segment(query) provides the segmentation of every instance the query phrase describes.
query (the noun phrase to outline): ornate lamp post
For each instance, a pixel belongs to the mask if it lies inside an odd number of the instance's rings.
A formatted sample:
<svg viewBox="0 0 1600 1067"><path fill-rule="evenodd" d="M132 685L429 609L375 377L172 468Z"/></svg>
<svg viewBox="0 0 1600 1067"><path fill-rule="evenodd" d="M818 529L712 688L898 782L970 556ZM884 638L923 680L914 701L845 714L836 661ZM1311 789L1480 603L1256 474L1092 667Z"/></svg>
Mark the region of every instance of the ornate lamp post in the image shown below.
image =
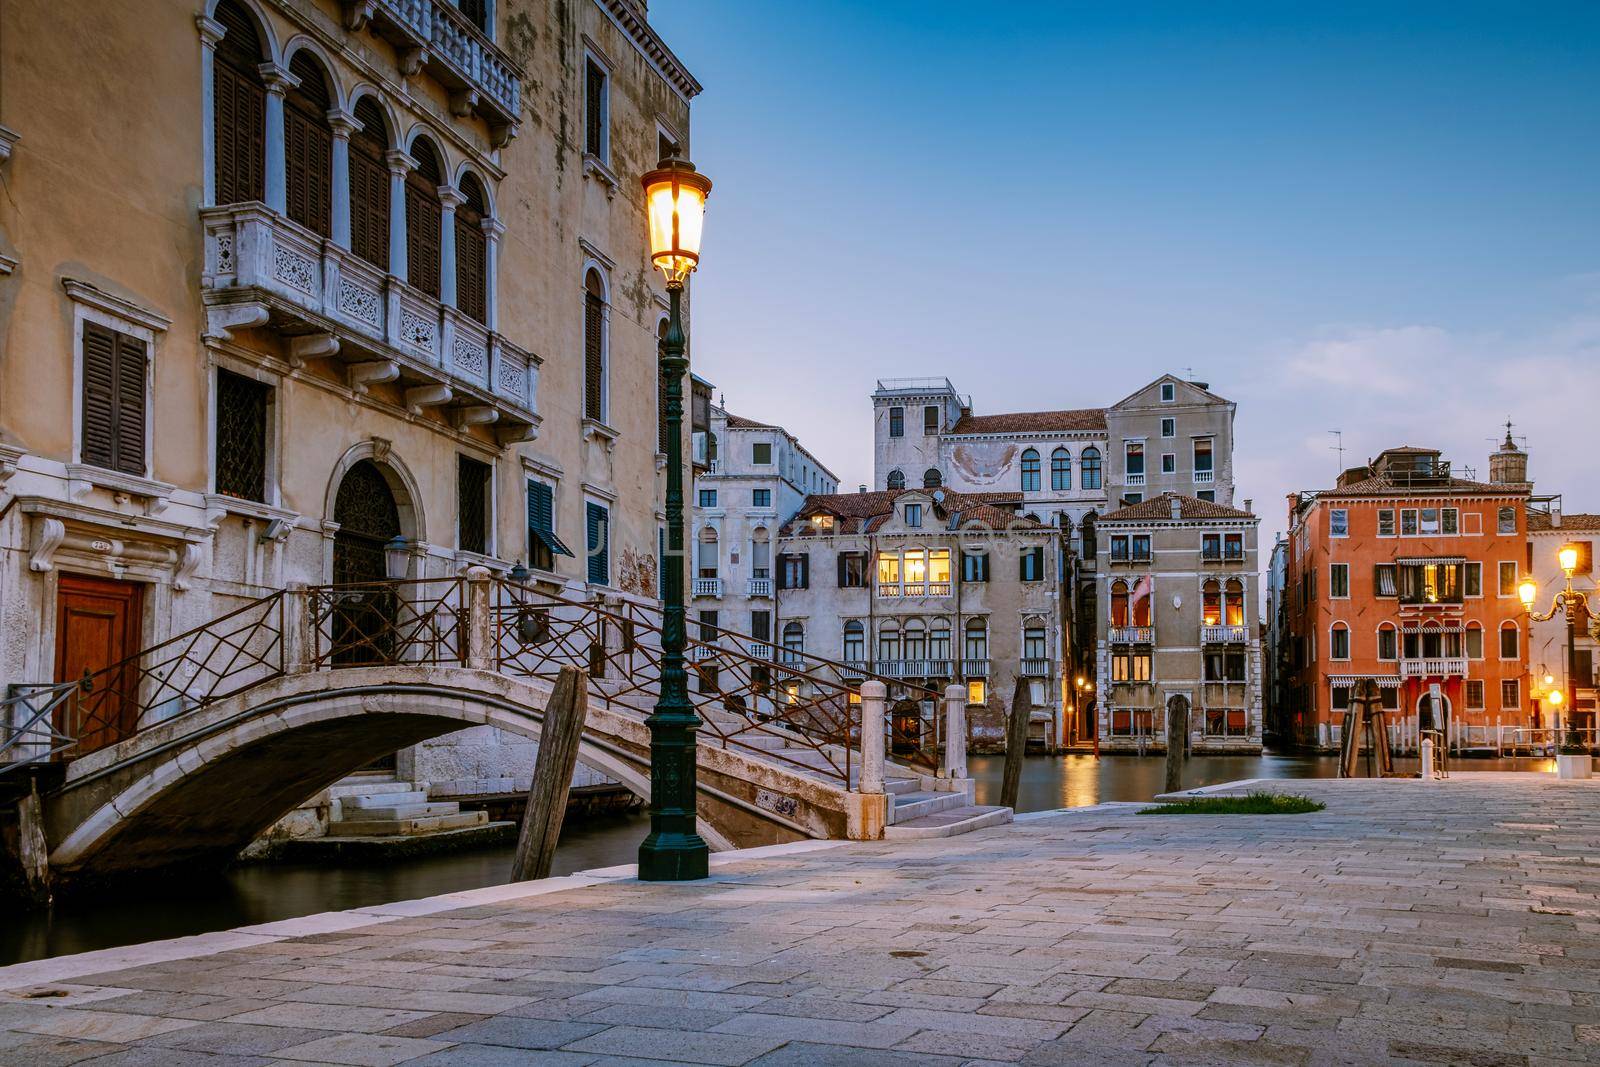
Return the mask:
<svg viewBox="0 0 1600 1067"><path fill-rule="evenodd" d="M689 700L685 662L686 632L684 594L683 454L681 439L686 338L681 317L681 299L686 278L698 265L705 202L712 184L687 161L678 157L676 150L643 178L652 261L665 277L669 300L669 324L661 346L660 369L667 434L666 495L667 550L661 564L665 569L660 697L647 723L651 732L651 831L640 846L638 869L640 880L673 881L706 878L708 871L708 846L696 830L696 730L700 723Z"/></svg>
<svg viewBox="0 0 1600 1067"><path fill-rule="evenodd" d="M1557 551L1558 562L1565 575L1565 588L1556 592L1549 612L1541 613L1534 610L1534 604L1538 596L1538 583L1529 575L1519 583L1518 594L1526 612L1533 621L1543 622L1552 619L1559 612L1565 612L1567 632L1566 684L1565 691L1570 696L1578 682L1575 641L1576 630L1580 622L1595 615L1595 609L1590 607L1587 597L1573 588L1572 578L1579 562L1580 546L1569 542ZM1561 749L1568 753L1588 752L1579 736L1573 714L1570 709L1566 714L1567 730ZM1550 691L1548 699L1558 714L1563 701L1562 689Z"/></svg>

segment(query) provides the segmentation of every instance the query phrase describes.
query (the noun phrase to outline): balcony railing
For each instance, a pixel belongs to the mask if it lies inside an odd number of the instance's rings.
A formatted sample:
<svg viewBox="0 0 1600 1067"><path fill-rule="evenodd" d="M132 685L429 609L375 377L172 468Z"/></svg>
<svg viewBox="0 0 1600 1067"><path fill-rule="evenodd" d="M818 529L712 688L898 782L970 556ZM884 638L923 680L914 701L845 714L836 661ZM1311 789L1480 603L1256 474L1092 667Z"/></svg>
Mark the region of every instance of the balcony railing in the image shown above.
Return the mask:
<svg viewBox="0 0 1600 1067"><path fill-rule="evenodd" d="M880 598L941 597L949 597L952 593L952 584L946 580L937 582L911 582L900 584L883 583L878 585L877 594Z"/></svg>
<svg viewBox="0 0 1600 1067"><path fill-rule="evenodd" d="M1111 644L1153 644L1153 627L1147 626L1125 626L1121 627L1110 627L1109 638Z"/></svg>
<svg viewBox="0 0 1600 1067"><path fill-rule="evenodd" d="M989 673L989 660L985 658L965 658L961 662L963 676L970 679L977 679L986 678Z"/></svg>
<svg viewBox="0 0 1600 1067"><path fill-rule="evenodd" d="M772 594L772 578L752 578L747 580L747 595L751 597L770 598Z"/></svg>
<svg viewBox="0 0 1600 1067"><path fill-rule="evenodd" d="M541 420L535 412L536 358L475 320L425 294L256 201L200 210L206 242L202 286L210 334L226 337L228 329L272 325L284 330L290 363L317 357L334 357L347 363L350 385L362 393L370 382L399 382L407 405L416 413L427 407L444 408L457 426L492 423L502 444L530 439Z"/></svg>
<svg viewBox="0 0 1600 1067"><path fill-rule="evenodd" d="M1402 678L1453 677L1465 677L1467 673L1467 659L1458 657L1406 659L1400 661L1400 674Z"/></svg>
<svg viewBox="0 0 1600 1067"><path fill-rule="evenodd" d="M1245 643L1248 639L1248 628L1242 625L1204 625L1201 629L1201 644L1238 644Z"/></svg>
<svg viewBox="0 0 1600 1067"><path fill-rule="evenodd" d="M509 141L520 118L521 74L511 59L447 0L343 0L347 29L362 29L369 11L380 34L396 46L408 74L425 65L434 76L451 90L451 112L463 116L477 109L493 127L495 148Z"/></svg>
<svg viewBox="0 0 1600 1067"><path fill-rule="evenodd" d="M877 673L892 678L945 678L953 676L952 663L947 659L892 659L877 661Z"/></svg>
<svg viewBox="0 0 1600 1067"><path fill-rule="evenodd" d="M1126 473L1124 480L1124 485L1128 487L1137 487L1146 485L1146 477L1144 473Z"/></svg>
<svg viewBox="0 0 1600 1067"><path fill-rule="evenodd" d="M1200 484L1213 483L1215 480L1215 473L1211 470L1195 470L1193 479L1195 483Z"/></svg>
<svg viewBox="0 0 1600 1067"><path fill-rule="evenodd" d="M1049 677L1051 673L1051 660L1047 658L1025 658L1021 660L1022 675L1026 677L1035 678Z"/></svg>
<svg viewBox="0 0 1600 1067"><path fill-rule="evenodd" d="M693 580L692 595L696 597L720 597L722 593L722 579L717 577L698 577Z"/></svg>

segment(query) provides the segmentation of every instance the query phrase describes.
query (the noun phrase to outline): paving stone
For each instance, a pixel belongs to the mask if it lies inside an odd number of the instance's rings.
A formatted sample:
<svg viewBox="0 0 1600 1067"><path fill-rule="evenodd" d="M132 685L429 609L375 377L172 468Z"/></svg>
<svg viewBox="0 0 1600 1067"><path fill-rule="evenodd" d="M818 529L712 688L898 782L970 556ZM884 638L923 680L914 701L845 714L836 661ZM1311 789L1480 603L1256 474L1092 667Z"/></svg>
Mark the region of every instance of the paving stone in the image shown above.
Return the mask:
<svg viewBox="0 0 1600 1067"><path fill-rule="evenodd" d="M935 1055L874 1049L853 1049L835 1045L812 1044L804 1042L790 1042L779 1049L751 1061L751 1067L965 1067L965 1060L959 1056Z"/></svg>
<svg viewBox="0 0 1600 1067"><path fill-rule="evenodd" d="M280 1059L297 1060L320 1064L355 1065L359 1067L388 1067L448 1048L446 1044L434 1041L365 1033L359 1034L340 1034L279 1050L274 1055Z"/></svg>
<svg viewBox="0 0 1600 1067"><path fill-rule="evenodd" d="M606 1024L556 1021L501 1015L438 1034L435 1038L440 1041L495 1045L529 1049L554 1049L606 1029Z"/></svg>
<svg viewBox="0 0 1600 1067"><path fill-rule="evenodd" d="M597 1062L596 1058L587 1054L552 1051L541 1051L489 1045L458 1044L446 1049L406 1061L406 1067L582 1067Z"/></svg>
<svg viewBox="0 0 1600 1067"><path fill-rule="evenodd" d="M568 1051L649 1058L726 1067L737 1067L781 1046L785 1041L742 1035L711 1033L694 1033L638 1027L616 1026L563 1046Z"/></svg>
<svg viewBox="0 0 1600 1067"><path fill-rule="evenodd" d="M333 1030L250 1024L228 1020L205 1023L153 1039L148 1043L170 1048L237 1056L250 1055L268 1055L279 1049L331 1035Z"/></svg>

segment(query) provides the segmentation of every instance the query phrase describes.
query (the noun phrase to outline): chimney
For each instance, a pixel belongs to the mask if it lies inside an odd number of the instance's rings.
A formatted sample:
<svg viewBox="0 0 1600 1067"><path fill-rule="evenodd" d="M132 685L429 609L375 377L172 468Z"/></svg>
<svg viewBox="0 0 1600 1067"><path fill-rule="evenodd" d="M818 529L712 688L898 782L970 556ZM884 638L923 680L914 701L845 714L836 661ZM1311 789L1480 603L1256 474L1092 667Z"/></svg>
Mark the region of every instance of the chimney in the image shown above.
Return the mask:
<svg viewBox="0 0 1600 1067"><path fill-rule="evenodd" d="M1175 494L1170 497L1170 512L1172 520L1180 520L1182 517L1182 498Z"/></svg>
<svg viewBox="0 0 1600 1067"><path fill-rule="evenodd" d="M858 484L858 494L864 494L868 491L868 487L864 484Z"/></svg>
<svg viewBox="0 0 1600 1067"><path fill-rule="evenodd" d="M1253 502L1253 498L1245 498L1243 510L1252 514L1253 514L1253 510L1252 506Z"/></svg>
<svg viewBox="0 0 1600 1067"><path fill-rule="evenodd" d="M1560 500L1552 501L1549 510L1552 528L1560 528L1562 524L1562 504Z"/></svg>

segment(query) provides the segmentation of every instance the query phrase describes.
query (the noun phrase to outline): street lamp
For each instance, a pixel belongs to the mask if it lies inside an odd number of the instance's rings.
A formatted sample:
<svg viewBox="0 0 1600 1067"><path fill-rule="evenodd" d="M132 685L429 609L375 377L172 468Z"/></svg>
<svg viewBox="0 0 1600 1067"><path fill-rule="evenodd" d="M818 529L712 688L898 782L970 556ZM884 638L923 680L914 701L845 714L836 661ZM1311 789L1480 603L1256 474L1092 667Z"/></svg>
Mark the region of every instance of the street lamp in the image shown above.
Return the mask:
<svg viewBox="0 0 1600 1067"><path fill-rule="evenodd" d="M1557 550L1557 559L1565 577L1565 588L1555 593L1550 611L1541 613L1533 608L1538 596L1538 583L1529 575L1518 584L1518 595L1530 619L1537 622L1548 621L1564 611L1567 629L1566 689L1570 693L1578 683L1575 638L1580 616L1592 617L1597 613L1590 607L1587 597L1573 588L1572 581L1581 554L1580 545L1568 542ZM1573 714L1568 713L1566 735L1560 749L1568 753L1588 752L1578 733ZM1559 709L1564 701L1562 689L1552 689L1546 697L1553 709ZM1553 676L1545 676L1547 686L1554 682Z"/></svg>
<svg viewBox="0 0 1600 1067"><path fill-rule="evenodd" d="M647 723L651 733L651 829L639 849L638 877L646 881L700 880L708 875L708 846L696 830L696 730L700 723L689 700L685 662L686 634L684 590L683 454L681 436L683 409L682 381L688 367L680 303L685 281L698 265L705 203L712 184L673 148L643 180L652 263L664 274L669 300L669 323L659 351L663 410L667 430L666 497L667 550L661 564L665 569L660 696Z"/></svg>

